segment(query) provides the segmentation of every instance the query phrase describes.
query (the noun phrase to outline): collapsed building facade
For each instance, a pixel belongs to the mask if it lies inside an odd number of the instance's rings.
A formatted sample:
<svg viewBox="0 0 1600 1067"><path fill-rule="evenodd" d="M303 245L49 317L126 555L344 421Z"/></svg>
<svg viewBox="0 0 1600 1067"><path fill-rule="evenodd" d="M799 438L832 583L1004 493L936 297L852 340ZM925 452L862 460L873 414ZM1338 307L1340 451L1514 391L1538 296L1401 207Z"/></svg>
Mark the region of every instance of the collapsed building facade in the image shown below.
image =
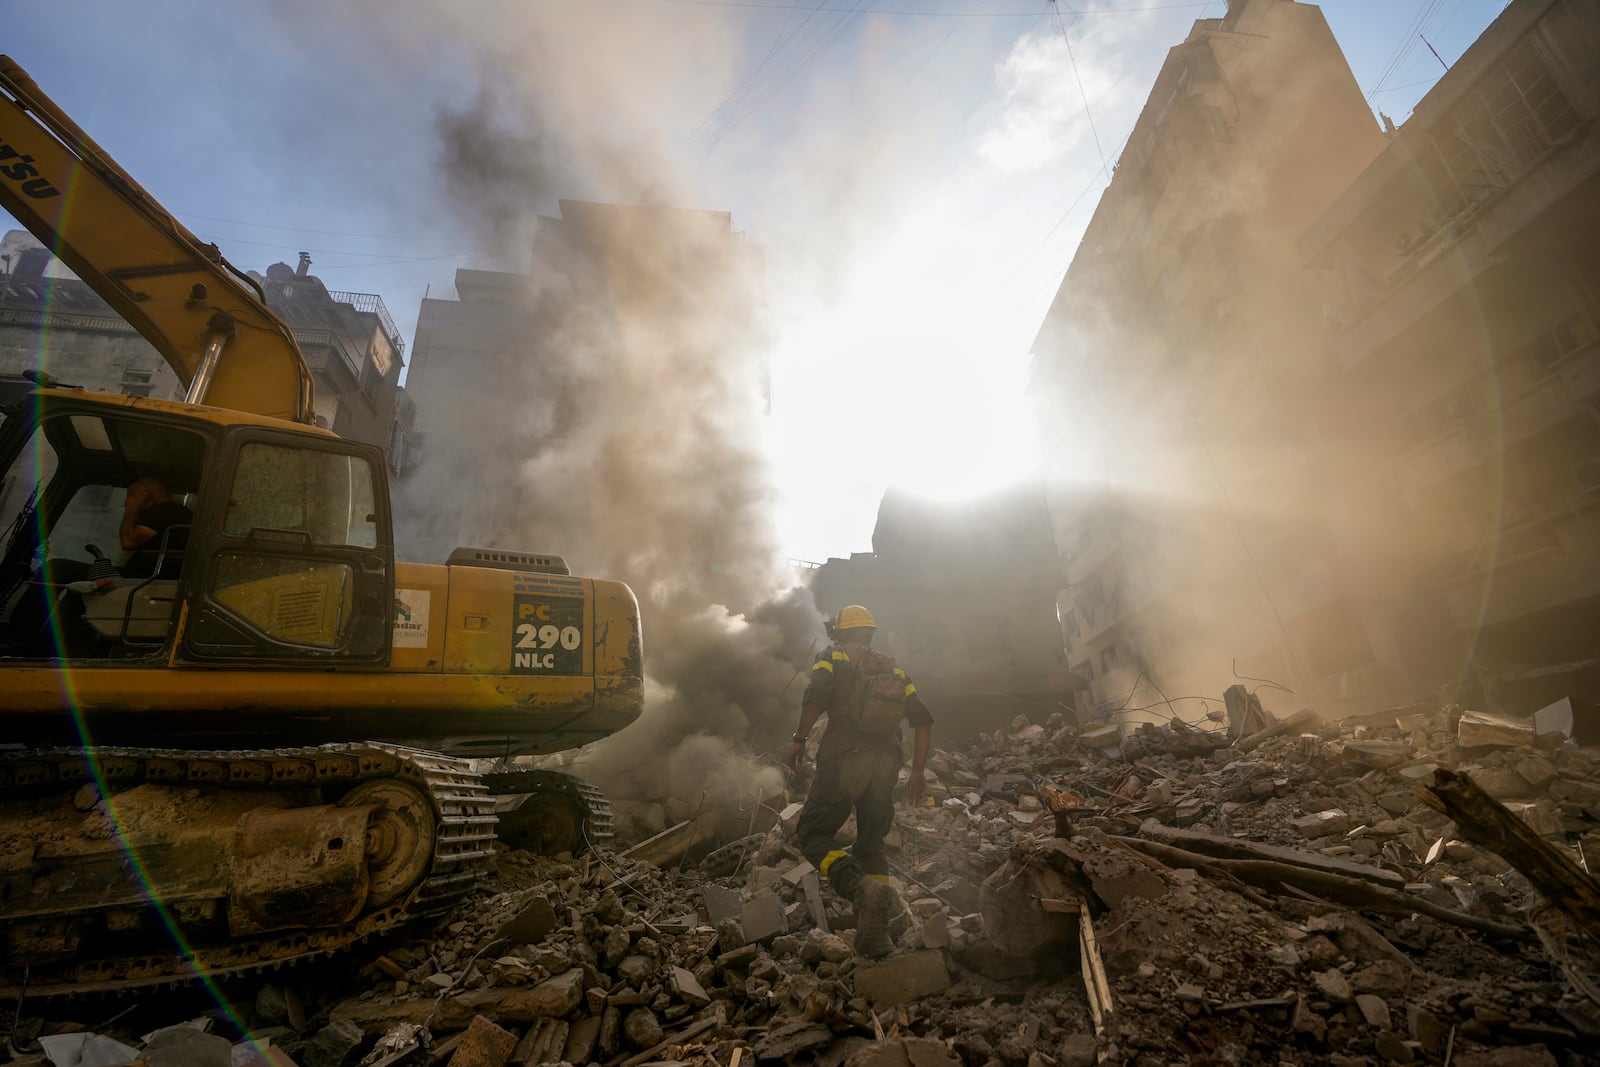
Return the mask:
<svg viewBox="0 0 1600 1067"><path fill-rule="evenodd" d="M1032 388L1052 484L1051 507L1065 580L1061 598L1069 665L1090 681L1080 712L1194 719L1204 704L1166 702L1217 695L1238 677L1271 679L1262 699L1332 713L1481 688L1483 652L1528 674L1594 656L1596 574L1584 526L1597 426L1586 362L1595 358L1595 73L1596 12L1582 3L1513 2L1395 131L1381 132L1318 8L1289 0L1236 0L1221 19L1202 19L1170 55L1036 341ZM1527 712L1568 692L1552 683L1528 694Z"/></svg>

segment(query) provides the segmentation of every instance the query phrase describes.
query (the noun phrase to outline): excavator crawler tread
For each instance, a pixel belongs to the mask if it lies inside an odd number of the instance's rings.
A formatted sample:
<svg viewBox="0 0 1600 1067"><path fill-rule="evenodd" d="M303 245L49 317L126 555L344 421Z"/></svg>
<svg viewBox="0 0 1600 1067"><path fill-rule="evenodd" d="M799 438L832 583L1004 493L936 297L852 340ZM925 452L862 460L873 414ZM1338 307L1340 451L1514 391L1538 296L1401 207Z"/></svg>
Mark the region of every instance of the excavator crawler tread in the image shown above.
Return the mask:
<svg viewBox="0 0 1600 1067"><path fill-rule="evenodd" d="M589 848L598 848L614 839L614 823L612 809L604 792L582 778L556 771L503 767L483 773L483 785L494 795L524 794L563 797L574 804L582 814L585 839Z"/></svg>
<svg viewBox="0 0 1600 1067"><path fill-rule="evenodd" d="M363 913L336 927L283 931L211 945L183 947L164 954L81 956L65 963L36 965L26 971L8 960L0 971L0 999L26 992L29 997L122 992L246 974L327 956L414 919L446 914L494 871L493 832L493 798L465 760L390 745L344 743L311 748L223 752L120 748L37 750L0 753L0 802L96 782L112 788L143 782L264 791L320 785L341 786L390 777L401 777L428 793L435 811L435 844L431 866L422 882L402 900ZM0 915L0 948L9 943L11 919Z"/></svg>

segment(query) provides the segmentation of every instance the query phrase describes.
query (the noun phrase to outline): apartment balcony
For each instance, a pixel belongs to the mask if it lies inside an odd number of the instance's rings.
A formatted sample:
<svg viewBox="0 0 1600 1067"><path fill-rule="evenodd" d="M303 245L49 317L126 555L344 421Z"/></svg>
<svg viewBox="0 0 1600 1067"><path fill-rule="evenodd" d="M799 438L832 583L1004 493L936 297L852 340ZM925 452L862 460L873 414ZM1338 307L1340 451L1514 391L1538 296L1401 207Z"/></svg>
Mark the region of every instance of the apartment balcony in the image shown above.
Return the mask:
<svg viewBox="0 0 1600 1067"><path fill-rule="evenodd" d="M1591 344L1562 359L1548 377L1502 403L1498 411L1499 435L1493 432L1495 413L1480 411L1438 437L1409 451L1397 464L1397 477L1404 491L1413 498L1456 474L1496 458L1497 452L1511 448L1575 418L1594 418L1593 404L1600 391L1600 344ZM1488 394L1487 388L1480 386L1479 395Z"/></svg>
<svg viewBox="0 0 1600 1067"><path fill-rule="evenodd" d="M1121 552L1122 547L1120 540L1103 531L1098 532L1086 550L1070 559L1066 571L1066 579L1069 586L1076 586L1084 582L1094 575L1109 561Z"/></svg>
<svg viewBox="0 0 1600 1067"><path fill-rule="evenodd" d="M1600 492L1589 492L1564 502L1552 502L1542 516L1503 528L1492 542L1484 545L1473 565L1439 583L1456 630L1473 631L1600 595Z"/></svg>

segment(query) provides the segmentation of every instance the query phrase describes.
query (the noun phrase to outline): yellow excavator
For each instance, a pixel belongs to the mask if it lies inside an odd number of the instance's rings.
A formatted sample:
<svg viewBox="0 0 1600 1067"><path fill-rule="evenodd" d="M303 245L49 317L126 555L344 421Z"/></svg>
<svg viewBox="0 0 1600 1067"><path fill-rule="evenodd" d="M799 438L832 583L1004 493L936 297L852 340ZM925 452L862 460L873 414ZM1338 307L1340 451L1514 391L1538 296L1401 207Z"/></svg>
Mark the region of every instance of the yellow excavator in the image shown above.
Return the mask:
<svg viewBox="0 0 1600 1067"><path fill-rule="evenodd" d="M496 834L518 847L575 852L610 835L610 811L599 791L568 775L519 769L508 757L570 750L628 726L643 708L638 601L624 583L572 576L558 556L460 548L442 566L397 562L383 453L315 426L312 378L293 336L253 281L192 235L131 178L7 57L0 57L0 203L158 349L188 391L182 402L100 394L44 383L5 411L0 441L0 995L111 990L244 973L333 952L417 918L445 914L494 868ZM119 565L99 548L106 542L136 551Z"/></svg>

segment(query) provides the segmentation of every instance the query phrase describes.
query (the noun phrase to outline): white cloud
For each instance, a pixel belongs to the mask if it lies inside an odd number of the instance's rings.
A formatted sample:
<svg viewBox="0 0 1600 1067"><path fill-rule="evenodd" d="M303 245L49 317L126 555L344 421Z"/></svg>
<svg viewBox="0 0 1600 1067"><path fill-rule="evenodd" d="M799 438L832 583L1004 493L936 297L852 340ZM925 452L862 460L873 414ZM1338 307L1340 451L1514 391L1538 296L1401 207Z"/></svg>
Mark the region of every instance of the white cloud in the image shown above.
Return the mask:
<svg viewBox="0 0 1600 1067"><path fill-rule="evenodd" d="M1071 49L1059 30L1020 37L997 69L997 81L1005 92L999 122L982 136L978 147L983 158L996 168L1010 172L1038 169L1078 151L1093 151L1096 131L1108 158L1114 147L1105 140L1112 125L1107 119L1125 110L1133 91L1127 80L1130 45L1147 52L1153 42L1144 38L1151 28L1140 18L1101 20L1084 29L1080 24L1069 27L1073 42Z"/></svg>

